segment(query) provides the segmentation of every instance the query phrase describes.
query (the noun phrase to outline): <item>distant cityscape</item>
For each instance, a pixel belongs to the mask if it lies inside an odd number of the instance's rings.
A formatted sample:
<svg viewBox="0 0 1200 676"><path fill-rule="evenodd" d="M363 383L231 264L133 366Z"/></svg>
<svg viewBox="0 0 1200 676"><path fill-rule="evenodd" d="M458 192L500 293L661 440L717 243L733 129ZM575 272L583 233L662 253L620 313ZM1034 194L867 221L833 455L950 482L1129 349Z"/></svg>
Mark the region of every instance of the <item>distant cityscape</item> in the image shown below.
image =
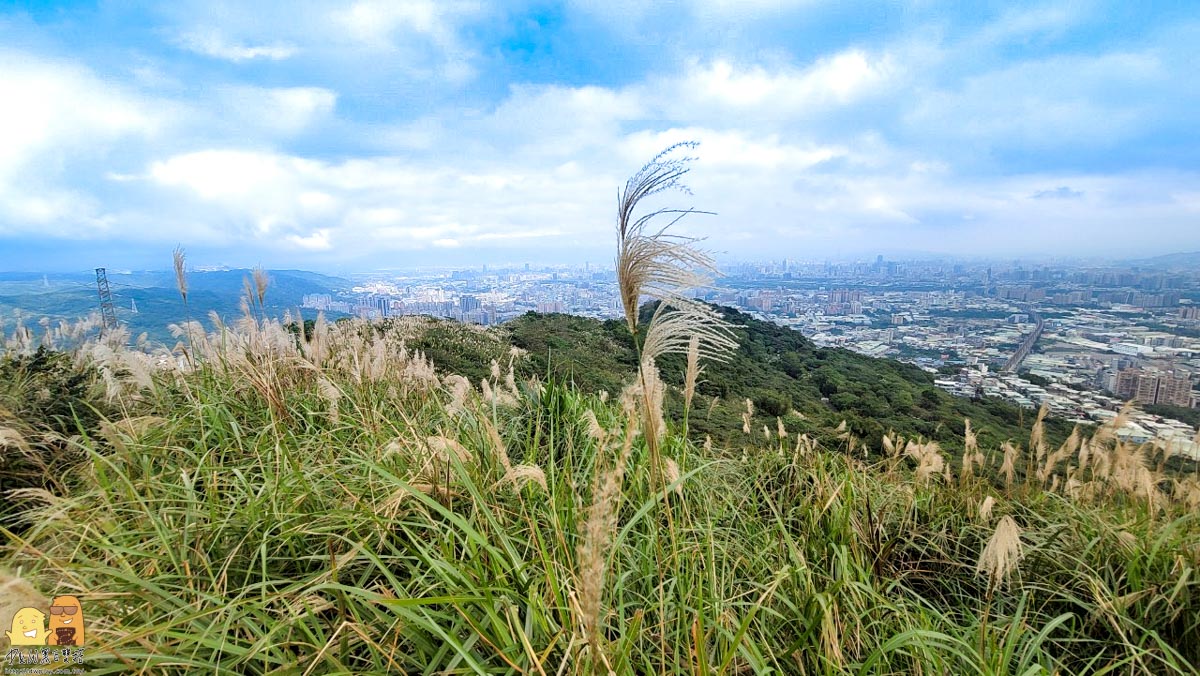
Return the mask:
<svg viewBox="0 0 1200 676"><path fill-rule="evenodd" d="M1153 406L1200 409L1200 267L1191 262L1175 269L1101 266L891 261L879 256L874 261L843 263L780 261L728 265L712 288L695 291L696 297L796 329L820 346L844 348L867 355L909 361L937 375L936 385L959 396L1001 398L1032 409L1045 404L1054 415L1082 422L1099 422L1113 418L1126 400ZM525 266L360 274L352 277L353 287L348 292L304 295L304 308L371 318L406 315L428 315L487 325L499 324L527 312L567 313L603 319L621 316L614 270L593 265L545 267ZM1120 433L1131 441L1174 440L1187 446L1196 429L1174 418L1136 410Z"/></svg>

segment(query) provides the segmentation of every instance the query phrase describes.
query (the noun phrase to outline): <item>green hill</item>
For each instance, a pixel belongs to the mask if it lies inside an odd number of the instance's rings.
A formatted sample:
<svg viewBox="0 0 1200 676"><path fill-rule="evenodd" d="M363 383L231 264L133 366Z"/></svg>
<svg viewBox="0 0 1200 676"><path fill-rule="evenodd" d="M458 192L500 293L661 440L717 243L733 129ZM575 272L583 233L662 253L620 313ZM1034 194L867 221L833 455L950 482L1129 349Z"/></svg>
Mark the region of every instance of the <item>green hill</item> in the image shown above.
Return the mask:
<svg viewBox="0 0 1200 676"><path fill-rule="evenodd" d="M711 435L716 443L740 443L744 438L742 416L747 398L755 404L755 430L776 430L776 417L781 418L788 429L832 442L840 423L872 449L879 449L885 433L936 440L944 446L961 448L965 419L970 419L982 445L997 448L1004 440L1027 441L1034 412L996 399L971 400L949 394L934 387L932 375L913 365L888 359L872 358L842 349L819 348L798 332L753 318L730 308L720 308L727 321L735 326L740 346L726 363L709 363L702 374L689 430L693 439ZM473 342L473 348L454 338L453 323L433 323L409 344L425 352L440 370L468 375L474 382L485 376L491 359L503 358L508 343L529 352L518 368L522 374L573 384L586 391L618 394L636 370L635 349L623 322L597 320L561 314L542 315L529 313L491 331L496 344ZM685 359L674 354L663 359L659 365L665 382L682 388ZM1063 421L1047 421L1047 439L1056 445L1069 434L1070 426ZM682 420L682 398L677 392L667 398L668 412Z"/></svg>

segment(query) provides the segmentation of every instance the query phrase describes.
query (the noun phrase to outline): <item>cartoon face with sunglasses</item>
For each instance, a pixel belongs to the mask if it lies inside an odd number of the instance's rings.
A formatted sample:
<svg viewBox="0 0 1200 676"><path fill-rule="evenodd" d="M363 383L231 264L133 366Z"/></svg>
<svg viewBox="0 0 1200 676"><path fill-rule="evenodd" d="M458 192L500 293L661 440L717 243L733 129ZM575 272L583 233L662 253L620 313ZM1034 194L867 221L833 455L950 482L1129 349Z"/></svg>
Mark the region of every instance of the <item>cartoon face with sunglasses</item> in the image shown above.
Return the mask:
<svg viewBox="0 0 1200 676"><path fill-rule="evenodd" d="M58 596L53 599L50 609L50 618L47 644L63 646L83 646L84 640L84 619L81 604L75 596Z"/></svg>

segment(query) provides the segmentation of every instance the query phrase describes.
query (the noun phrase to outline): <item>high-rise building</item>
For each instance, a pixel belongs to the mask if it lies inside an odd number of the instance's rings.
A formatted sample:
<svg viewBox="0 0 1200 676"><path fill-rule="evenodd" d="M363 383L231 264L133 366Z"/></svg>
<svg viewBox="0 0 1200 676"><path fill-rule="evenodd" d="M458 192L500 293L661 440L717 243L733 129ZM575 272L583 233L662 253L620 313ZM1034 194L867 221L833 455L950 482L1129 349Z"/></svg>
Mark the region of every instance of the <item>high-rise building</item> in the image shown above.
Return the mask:
<svg viewBox="0 0 1200 676"><path fill-rule="evenodd" d="M1180 372L1172 373L1164 373L1160 371L1129 368L1117 371L1112 391L1119 399L1134 400L1141 404L1164 404L1187 407L1191 405L1193 380L1192 375Z"/></svg>
<svg viewBox="0 0 1200 676"><path fill-rule="evenodd" d="M1156 403L1187 407L1191 405L1191 397L1192 383L1191 378L1180 374L1162 375L1159 381Z"/></svg>
<svg viewBox="0 0 1200 676"><path fill-rule="evenodd" d="M1136 387L1134 393L1133 399L1142 404L1152 404L1157 403L1159 384L1160 379L1159 374L1152 372L1143 372L1138 375Z"/></svg>
<svg viewBox="0 0 1200 676"><path fill-rule="evenodd" d="M859 290L835 289L830 291L829 296L830 303L837 304L855 302L861 302L863 298L863 292Z"/></svg>
<svg viewBox="0 0 1200 676"><path fill-rule="evenodd" d="M1138 371L1134 369L1122 369L1116 375L1113 393L1121 400L1129 400L1133 398L1137 389L1138 379Z"/></svg>
<svg viewBox="0 0 1200 676"><path fill-rule="evenodd" d="M481 305L481 301L475 296L471 295L462 295L459 300L459 304L461 312L466 313L480 309Z"/></svg>

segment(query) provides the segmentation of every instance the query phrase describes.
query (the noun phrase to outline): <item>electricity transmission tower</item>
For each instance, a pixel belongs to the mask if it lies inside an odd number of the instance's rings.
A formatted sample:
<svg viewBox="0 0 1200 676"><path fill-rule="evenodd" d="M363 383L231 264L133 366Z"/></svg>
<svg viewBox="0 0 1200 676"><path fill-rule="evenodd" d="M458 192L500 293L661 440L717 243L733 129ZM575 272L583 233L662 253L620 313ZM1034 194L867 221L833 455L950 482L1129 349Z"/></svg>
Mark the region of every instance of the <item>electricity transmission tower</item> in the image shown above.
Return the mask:
<svg viewBox="0 0 1200 676"><path fill-rule="evenodd" d="M101 267L95 269L96 275L96 281L100 303L100 307L102 318L102 331L110 331L117 328L117 321L111 292L105 268Z"/></svg>

